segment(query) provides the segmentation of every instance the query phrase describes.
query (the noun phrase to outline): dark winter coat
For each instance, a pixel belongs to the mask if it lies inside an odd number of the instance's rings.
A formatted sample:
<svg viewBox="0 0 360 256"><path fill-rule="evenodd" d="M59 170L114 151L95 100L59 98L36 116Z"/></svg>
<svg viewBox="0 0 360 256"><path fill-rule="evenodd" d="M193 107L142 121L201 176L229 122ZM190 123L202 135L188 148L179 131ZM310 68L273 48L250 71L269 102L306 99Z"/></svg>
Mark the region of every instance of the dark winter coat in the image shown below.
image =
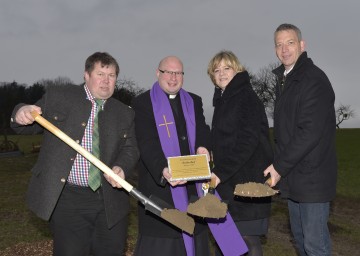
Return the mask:
<svg viewBox="0 0 360 256"><path fill-rule="evenodd" d="M277 87L274 120L275 147L274 168L282 177L279 185L283 196L299 202L326 202L335 198L337 174L337 162L335 144L335 137L336 125L334 105L335 95L330 82L325 73L314 64L305 51L300 56L291 72L286 77L283 91L280 90L280 82ZM284 71L284 66L282 65L273 71L281 81Z"/></svg>
<svg viewBox="0 0 360 256"><path fill-rule="evenodd" d="M269 127L263 104L253 90L249 78L248 72L244 71L235 75L226 88L221 97L221 90L216 87L213 102L215 108L213 116L211 134L212 148L215 166L213 172L220 178L221 182L217 188L223 200L229 201L229 210L234 220L253 220L268 217L270 214L270 206L271 198L255 199L240 197L234 197L234 190L236 185L248 182L255 182L264 183L265 180L263 172L271 163L273 156L269 138Z"/></svg>
<svg viewBox="0 0 360 256"><path fill-rule="evenodd" d="M28 126L20 126L14 122L10 124L18 134L31 134L44 133L40 154L36 163L32 170L32 175L27 193L27 203L30 209L43 219L49 220L60 196L75 159L77 153L65 143L36 123ZM134 121L134 112L129 107L110 97L105 103L104 110L99 113L100 160L110 167L119 166L125 171L125 178L129 176L138 161L139 155L135 136ZM46 94L35 105L40 106L42 110L42 116L48 120L77 142L81 142L92 107L91 103L86 97L86 93L83 86L48 87ZM129 208L129 196L125 190L113 188L101 174L105 208L107 217L108 227L111 227L128 214ZM13 109L12 120L18 110L24 104L20 104Z"/></svg>
<svg viewBox="0 0 360 256"><path fill-rule="evenodd" d="M152 195L167 203L171 208L175 208L170 190L170 186L168 183L164 186L161 181L163 169L168 166L167 161L162 149L155 121L150 95L150 91L146 91L133 100L133 106L135 113L136 134L140 151L140 163L138 169L139 173L138 188L144 195L148 196ZM182 234L180 230L176 228L172 225L151 213L146 211L143 206L139 205L139 233L146 236L174 238L180 238ZM210 128L206 125L204 118L201 97L191 93L190 94L194 101L195 116L196 124L196 142L195 151L200 145L208 149ZM181 105L177 105L180 112L180 116L175 114L174 115L182 156L190 153L188 143L184 117L181 109ZM197 196L194 183L192 182L187 182L188 197ZM195 229L195 234L205 231L206 225L197 223ZM187 144L187 149L184 148ZM180 98L176 97L179 101Z"/></svg>

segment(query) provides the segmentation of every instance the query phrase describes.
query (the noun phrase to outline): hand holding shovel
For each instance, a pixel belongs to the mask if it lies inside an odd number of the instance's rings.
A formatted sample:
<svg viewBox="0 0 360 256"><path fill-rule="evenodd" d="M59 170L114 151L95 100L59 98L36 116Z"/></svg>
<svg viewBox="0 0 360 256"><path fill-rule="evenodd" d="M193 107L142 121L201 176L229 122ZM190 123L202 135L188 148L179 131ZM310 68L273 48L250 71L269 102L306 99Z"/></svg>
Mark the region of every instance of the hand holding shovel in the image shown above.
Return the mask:
<svg viewBox="0 0 360 256"><path fill-rule="evenodd" d="M226 216L227 212L227 204L224 203L220 201L220 200L215 194L216 180L216 176L212 175L210 183L207 194L195 202L190 204L189 205L187 211L190 214L201 217L206 218L217 218L215 219L223 218Z"/></svg>
<svg viewBox="0 0 360 256"><path fill-rule="evenodd" d="M60 139L76 151L83 156L90 162L99 168L103 172L112 178L118 183L136 199L140 201L144 205L146 210L150 211L170 223L182 230L190 234L193 234L195 224L194 220L185 213L181 212L176 209L164 209L159 206L152 200L144 195L136 189L129 183L114 173L111 169L89 152L73 140L59 129L37 113L36 111L32 111L31 114L35 120L37 122Z"/></svg>
<svg viewBox="0 0 360 256"><path fill-rule="evenodd" d="M276 190L275 190L270 187L271 183L271 178L268 178L265 182L264 184L260 183L250 182L242 184L237 184L235 188L234 195L244 197L265 197L272 196L278 193L280 191Z"/></svg>

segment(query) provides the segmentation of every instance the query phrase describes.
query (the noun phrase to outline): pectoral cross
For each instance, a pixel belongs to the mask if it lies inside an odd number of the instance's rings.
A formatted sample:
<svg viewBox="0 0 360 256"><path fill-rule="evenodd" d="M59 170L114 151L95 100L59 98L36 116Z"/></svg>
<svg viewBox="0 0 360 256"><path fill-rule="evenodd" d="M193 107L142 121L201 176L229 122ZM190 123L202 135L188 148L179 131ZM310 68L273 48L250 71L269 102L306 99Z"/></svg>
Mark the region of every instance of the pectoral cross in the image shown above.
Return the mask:
<svg viewBox="0 0 360 256"><path fill-rule="evenodd" d="M170 132L168 126L170 124L175 124L172 122L167 122L166 120L166 116L164 115L163 114L164 122L163 124L159 124L159 126L166 126L167 131L168 135L169 139L170 137Z"/></svg>

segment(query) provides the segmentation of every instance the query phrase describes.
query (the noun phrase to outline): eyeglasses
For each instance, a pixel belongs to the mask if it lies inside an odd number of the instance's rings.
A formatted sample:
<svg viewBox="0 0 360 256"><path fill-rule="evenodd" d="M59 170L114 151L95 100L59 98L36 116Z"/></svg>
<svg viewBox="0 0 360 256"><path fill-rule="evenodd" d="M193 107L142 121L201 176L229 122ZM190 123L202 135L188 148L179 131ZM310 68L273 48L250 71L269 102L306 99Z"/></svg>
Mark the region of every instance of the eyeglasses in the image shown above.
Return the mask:
<svg viewBox="0 0 360 256"><path fill-rule="evenodd" d="M183 76L184 74L184 72L176 71L178 72L174 71L162 70L158 69L161 73L171 76L173 75L178 76Z"/></svg>

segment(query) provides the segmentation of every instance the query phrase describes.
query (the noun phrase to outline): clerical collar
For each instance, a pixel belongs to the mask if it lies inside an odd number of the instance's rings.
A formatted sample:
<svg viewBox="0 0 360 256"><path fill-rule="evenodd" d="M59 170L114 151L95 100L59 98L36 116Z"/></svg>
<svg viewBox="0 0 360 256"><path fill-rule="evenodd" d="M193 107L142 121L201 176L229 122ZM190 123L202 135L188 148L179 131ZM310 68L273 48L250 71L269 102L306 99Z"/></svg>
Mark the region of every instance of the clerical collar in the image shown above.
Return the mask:
<svg viewBox="0 0 360 256"><path fill-rule="evenodd" d="M169 94L169 99L175 99L177 95L178 94Z"/></svg>

